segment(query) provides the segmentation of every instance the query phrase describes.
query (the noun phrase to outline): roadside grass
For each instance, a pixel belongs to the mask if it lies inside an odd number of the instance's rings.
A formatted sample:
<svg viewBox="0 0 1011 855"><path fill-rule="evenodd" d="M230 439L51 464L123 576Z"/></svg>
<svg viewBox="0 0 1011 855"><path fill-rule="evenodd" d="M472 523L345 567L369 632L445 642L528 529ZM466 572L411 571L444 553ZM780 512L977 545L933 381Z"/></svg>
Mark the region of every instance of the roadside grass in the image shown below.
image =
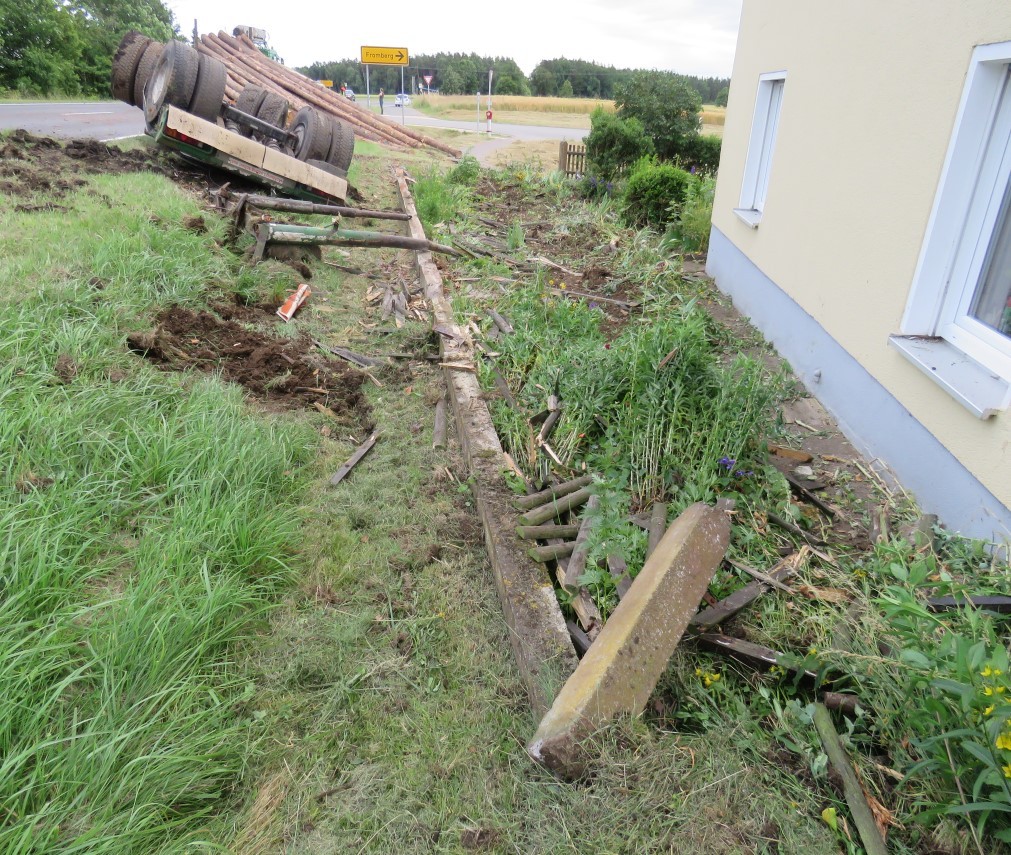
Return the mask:
<svg viewBox="0 0 1011 855"><path fill-rule="evenodd" d="M96 176L62 201L71 211L17 214L8 203L0 214L0 389L0 444L6 451L0 482L4 598L0 602L0 691L6 699L0 717L0 849L6 852L151 852L205 840L206 819L241 777L257 742L235 708L244 690L234 661L291 575L299 519L294 508L314 439L301 428L253 416L238 393L211 379L194 380L158 372L125 351L125 332L147 324L153 310L173 302L197 304L214 285L227 286L236 267L210 236L187 232L178 221L199 207L160 176Z"/></svg>

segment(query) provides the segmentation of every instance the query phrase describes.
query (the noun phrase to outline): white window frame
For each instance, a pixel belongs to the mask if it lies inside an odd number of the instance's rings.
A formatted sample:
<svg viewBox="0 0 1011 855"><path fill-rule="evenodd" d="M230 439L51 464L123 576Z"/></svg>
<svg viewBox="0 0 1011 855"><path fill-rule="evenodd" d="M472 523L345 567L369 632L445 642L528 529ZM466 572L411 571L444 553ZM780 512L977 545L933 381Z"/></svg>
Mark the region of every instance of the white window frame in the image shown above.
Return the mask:
<svg viewBox="0 0 1011 855"><path fill-rule="evenodd" d="M987 408L984 417L1008 406L1011 377L1011 340L970 316L969 307L980 283L1001 204L1011 178L1011 41L975 47L906 308L900 327L905 336L930 337L980 368L980 383L988 383L993 392L990 398L1001 402Z"/></svg>
<svg viewBox="0 0 1011 855"><path fill-rule="evenodd" d="M785 92L786 71L777 71L760 74L739 205L734 211L736 215L752 228L757 228L763 214L767 197L772 162Z"/></svg>

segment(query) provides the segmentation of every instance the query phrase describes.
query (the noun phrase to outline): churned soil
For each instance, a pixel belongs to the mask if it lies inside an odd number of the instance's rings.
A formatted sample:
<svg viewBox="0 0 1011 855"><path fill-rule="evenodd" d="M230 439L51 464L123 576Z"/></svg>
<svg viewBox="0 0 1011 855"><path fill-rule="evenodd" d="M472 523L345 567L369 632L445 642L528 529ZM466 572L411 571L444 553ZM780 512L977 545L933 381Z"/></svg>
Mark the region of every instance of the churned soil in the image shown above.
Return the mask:
<svg viewBox="0 0 1011 855"><path fill-rule="evenodd" d="M371 430L370 407L362 391L365 376L342 363L326 359L307 338L282 338L246 328L232 320L224 320L213 313L174 306L158 314L153 331L130 335L127 340L129 349L165 370L191 370L220 374L225 380L241 385L251 396L274 410L297 409L318 405L328 408L344 423ZM247 309L249 314L263 316L263 307Z"/></svg>
<svg viewBox="0 0 1011 855"><path fill-rule="evenodd" d="M187 185L200 190L215 189L230 178L235 186L234 177L188 161L170 152L152 148L122 149L91 139L74 139L63 143L55 139L34 135L24 130L16 130L0 138L0 193L22 198L44 193L45 198L36 204L26 201L19 203L15 209L20 212L68 210L57 203L73 191L87 184L86 176L107 173L155 172L170 178L174 183Z"/></svg>

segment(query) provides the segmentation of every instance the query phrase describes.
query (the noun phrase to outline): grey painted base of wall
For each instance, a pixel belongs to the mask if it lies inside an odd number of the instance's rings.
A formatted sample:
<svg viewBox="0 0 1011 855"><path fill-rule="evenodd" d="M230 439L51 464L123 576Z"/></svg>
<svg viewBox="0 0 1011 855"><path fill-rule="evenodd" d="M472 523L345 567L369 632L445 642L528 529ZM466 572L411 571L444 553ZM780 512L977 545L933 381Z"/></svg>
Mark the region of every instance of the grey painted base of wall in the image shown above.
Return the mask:
<svg viewBox="0 0 1011 855"><path fill-rule="evenodd" d="M842 431L860 452L882 461L928 513L936 513L949 530L1005 545L1011 538L1011 511L993 496L900 402L828 334L826 330L750 260L715 226L711 233L707 270L720 288L790 363L798 378L836 419Z"/></svg>

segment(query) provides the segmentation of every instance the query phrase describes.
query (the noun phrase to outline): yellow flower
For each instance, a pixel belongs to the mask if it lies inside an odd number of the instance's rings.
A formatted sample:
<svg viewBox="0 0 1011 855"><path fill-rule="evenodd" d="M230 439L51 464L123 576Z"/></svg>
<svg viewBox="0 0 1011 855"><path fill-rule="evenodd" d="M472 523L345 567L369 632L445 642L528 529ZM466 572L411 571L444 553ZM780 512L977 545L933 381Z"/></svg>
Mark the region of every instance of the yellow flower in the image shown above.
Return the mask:
<svg viewBox="0 0 1011 855"><path fill-rule="evenodd" d="M1000 669L995 669L997 668L993 669L993 675L996 676L1001 676L1004 672Z"/></svg>
<svg viewBox="0 0 1011 855"><path fill-rule="evenodd" d="M987 686L983 688L983 694L986 696L992 696L994 693L993 687Z"/></svg>
<svg viewBox="0 0 1011 855"><path fill-rule="evenodd" d="M555 280L551 279L549 279L549 283L550 285L554 285L555 284Z"/></svg>
<svg viewBox="0 0 1011 855"><path fill-rule="evenodd" d="M991 705L983 710L983 715L986 716L992 715L996 705Z"/></svg>
<svg viewBox="0 0 1011 855"><path fill-rule="evenodd" d="M999 686L995 688L996 693L998 694L1004 694L1007 688L1003 686Z"/></svg>
<svg viewBox="0 0 1011 855"><path fill-rule="evenodd" d="M980 672L982 677L989 677L993 674L993 670L989 665Z"/></svg>
<svg viewBox="0 0 1011 855"><path fill-rule="evenodd" d="M1006 778L1011 778L1011 763L1006 765L1002 766L1002 770Z"/></svg>
<svg viewBox="0 0 1011 855"><path fill-rule="evenodd" d="M695 670L695 674L697 677L701 677L703 672L700 668L696 668Z"/></svg>
<svg viewBox="0 0 1011 855"><path fill-rule="evenodd" d="M559 288L561 289L565 289L566 287L566 283L563 282L559 284Z"/></svg>
<svg viewBox="0 0 1011 855"><path fill-rule="evenodd" d="M710 675L712 681L715 682L720 680L722 676L718 673L714 673Z"/></svg>
<svg viewBox="0 0 1011 855"><path fill-rule="evenodd" d="M1011 733L1006 732L999 735L996 740L996 747L1002 750L1011 750Z"/></svg>

